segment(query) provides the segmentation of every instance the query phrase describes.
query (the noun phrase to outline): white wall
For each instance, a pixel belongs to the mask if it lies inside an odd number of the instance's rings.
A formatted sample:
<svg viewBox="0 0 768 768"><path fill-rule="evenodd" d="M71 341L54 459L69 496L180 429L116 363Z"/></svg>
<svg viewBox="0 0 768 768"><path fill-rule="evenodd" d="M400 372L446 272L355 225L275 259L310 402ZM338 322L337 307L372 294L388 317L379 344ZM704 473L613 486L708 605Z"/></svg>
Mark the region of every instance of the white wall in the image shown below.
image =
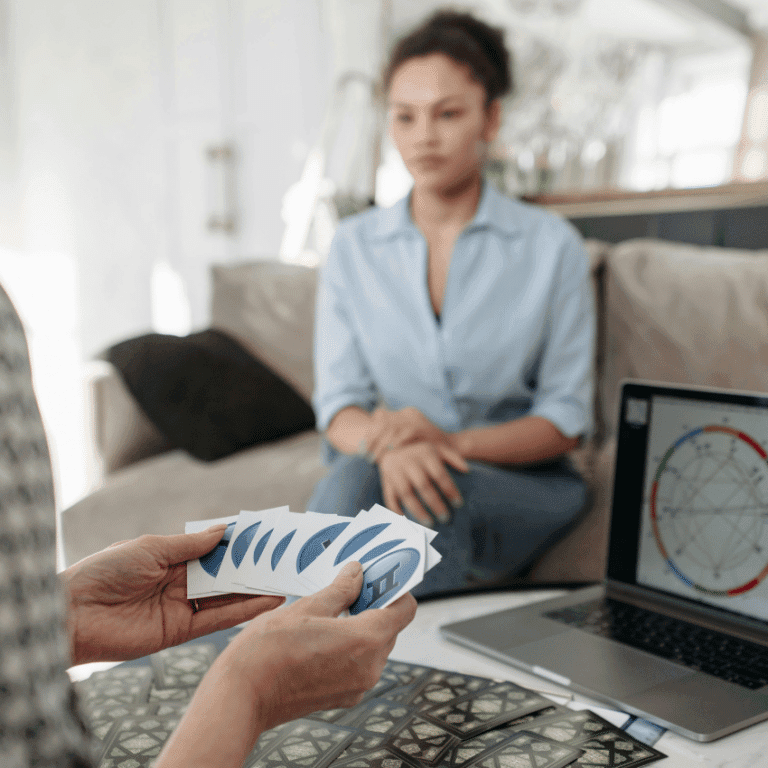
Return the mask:
<svg viewBox="0 0 768 768"><path fill-rule="evenodd" d="M280 215L282 193L300 176L305 153L315 138L325 106L329 74L320 0L194 0L194 6L217 16L213 25L178 24L182 37L175 40L167 21L191 8L192 0L0 0L0 252L0 281L13 283L21 314L34 336L60 329L68 361L41 355L43 370L36 372L40 392L56 384L76 392L81 363L118 340L150 330L152 321L151 274L157 262L169 263L184 281L196 324L203 325L207 316L207 266L212 261L277 255L283 227ZM237 171L242 225L235 239L218 233L216 246L206 250L203 236L184 239L192 226L205 230L205 216L190 219L177 208L188 189L180 169L180 148L196 131L178 133L180 124L194 125L198 114L185 108L194 100L195 76L191 63L204 71L211 46L222 54L220 78L222 107L215 121L223 130L214 140L241 139L247 160ZM80 413L82 403L73 403L70 414L44 413L55 455L82 451L83 419L72 421L71 412ZM66 481L63 501L66 505L87 489L88 478ZM202 157L209 137L201 134L195 156ZM200 185L194 192L202 199L209 192ZM46 296L44 303L23 297Z"/></svg>
<svg viewBox="0 0 768 768"><path fill-rule="evenodd" d="M149 277L152 261L165 244L166 225L161 214L164 191L162 137L159 133L160 108L155 0L133 0L129 3L106 3L99 0L11 0L13 10L11 18L15 57L17 130L19 138L19 184L23 223L22 248L27 251L58 251L74 257L79 293L79 342L85 356L98 351L104 344L150 324Z"/></svg>
<svg viewBox="0 0 768 768"><path fill-rule="evenodd" d="M7 246L20 244L21 232L17 188L17 147L15 115L13 60L11 46L11 33L9 21L9 0L0 0L0 240Z"/></svg>
<svg viewBox="0 0 768 768"><path fill-rule="evenodd" d="M158 109L156 37L151 22L157 14L153 0L141 0L128 4L108 4L87 0L2 0L0 7L0 107L3 113L0 130L0 279L16 303L27 330L36 390L52 453L59 508L73 502L91 486L94 466L88 463L86 393L82 378L82 360L128 330L148 327L149 309L147 256L162 242L164 223L158 214L160 144L154 125ZM112 45L109 38L119 38L120 44Z"/></svg>

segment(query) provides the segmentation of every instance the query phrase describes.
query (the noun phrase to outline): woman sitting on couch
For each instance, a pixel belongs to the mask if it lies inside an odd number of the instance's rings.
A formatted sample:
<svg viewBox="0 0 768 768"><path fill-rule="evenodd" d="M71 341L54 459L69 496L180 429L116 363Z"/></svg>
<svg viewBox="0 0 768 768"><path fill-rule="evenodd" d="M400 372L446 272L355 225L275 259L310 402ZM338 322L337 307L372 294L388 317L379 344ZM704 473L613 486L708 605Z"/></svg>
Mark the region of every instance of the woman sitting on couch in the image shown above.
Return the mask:
<svg viewBox="0 0 768 768"><path fill-rule="evenodd" d="M392 138L415 182L411 193L390 209L375 208L341 222L321 277L316 322L314 407L329 446L330 473L317 485L309 509L351 515L377 502L441 531L434 544L444 556L414 594L444 591L520 573L569 528L585 505L585 483L564 457L591 429L593 335L595 322L587 259L579 235L560 218L504 197L482 179L486 150L500 127L502 98L512 83L503 34L468 14L442 11L397 44L385 73Z"/></svg>

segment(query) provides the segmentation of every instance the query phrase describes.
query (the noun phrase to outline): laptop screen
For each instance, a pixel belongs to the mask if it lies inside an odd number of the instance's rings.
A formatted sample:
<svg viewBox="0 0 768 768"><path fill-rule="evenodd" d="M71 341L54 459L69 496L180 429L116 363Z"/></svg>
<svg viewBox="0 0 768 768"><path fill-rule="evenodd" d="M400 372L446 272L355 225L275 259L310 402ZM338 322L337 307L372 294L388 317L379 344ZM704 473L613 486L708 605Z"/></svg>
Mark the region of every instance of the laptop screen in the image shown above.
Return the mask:
<svg viewBox="0 0 768 768"><path fill-rule="evenodd" d="M635 583L768 622L768 397L727 391L679 389L649 385L625 384L622 399L619 456L624 474L641 493L639 520L635 519L636 556L634 577ZM633 469L626 463L636 461Z"/></svg>

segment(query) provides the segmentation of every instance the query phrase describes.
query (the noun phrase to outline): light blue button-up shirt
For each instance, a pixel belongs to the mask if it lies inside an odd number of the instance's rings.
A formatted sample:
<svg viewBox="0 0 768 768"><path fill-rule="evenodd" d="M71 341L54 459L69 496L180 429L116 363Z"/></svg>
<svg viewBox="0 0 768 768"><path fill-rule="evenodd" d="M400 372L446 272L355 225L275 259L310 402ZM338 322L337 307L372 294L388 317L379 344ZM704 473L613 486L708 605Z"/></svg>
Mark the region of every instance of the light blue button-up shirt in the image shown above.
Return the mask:
<svg viewBox="0 0 768 768"><path fill-rule="evenodd" d="M321 274L316 313L314 405L319 429L325 430L336 412L353 404L371 411L379 402L394 410L413 405L439 427L449 432L501 423L527 415L544 416L568 436L588 435L592 429L593 366L595 315L588 260L579 235L570 224L549 212L507 198L486 182L475 217L456 239L439 320L433 312L427 281L427 242L410 217L409 196L387 209L375 208L341 222Z"/></svg>

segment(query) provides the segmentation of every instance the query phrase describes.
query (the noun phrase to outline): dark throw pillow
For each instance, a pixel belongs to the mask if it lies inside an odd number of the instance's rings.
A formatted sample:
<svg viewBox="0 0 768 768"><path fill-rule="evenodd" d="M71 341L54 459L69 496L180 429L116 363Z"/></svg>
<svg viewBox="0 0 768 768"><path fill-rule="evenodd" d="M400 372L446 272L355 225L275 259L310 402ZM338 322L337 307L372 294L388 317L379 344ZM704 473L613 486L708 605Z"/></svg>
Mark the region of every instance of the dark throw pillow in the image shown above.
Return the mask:
<svg viewBox="0 0 768 768"><path fill-rule="evenodd" d="M210 329L184 337L152 333L118 343L107 350L106 357L119 371L129 390L150 419L174 447L183 448L196 458L209 461L224 457L243 448L313 428L316 421L310 405L288 384L225 333Z"/></svg>

